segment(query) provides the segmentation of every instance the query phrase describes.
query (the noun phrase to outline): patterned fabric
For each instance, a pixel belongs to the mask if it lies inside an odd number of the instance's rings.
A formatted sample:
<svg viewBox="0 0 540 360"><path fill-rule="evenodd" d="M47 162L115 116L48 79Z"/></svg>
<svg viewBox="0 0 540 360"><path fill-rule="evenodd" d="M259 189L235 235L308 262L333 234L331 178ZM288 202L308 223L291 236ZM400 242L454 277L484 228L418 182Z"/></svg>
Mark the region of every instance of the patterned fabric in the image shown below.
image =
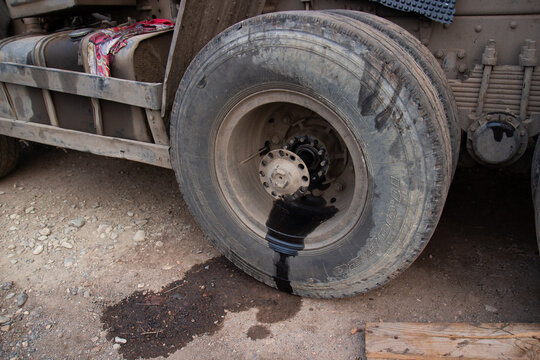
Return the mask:
<svg viewBox="0 0 540 360"><path fill-rule="evenodd" d="M171 21L163 19L155 19L148 21L142 21L129 26L115 27L102 30L92 35L88 43L88 56L89 70L91 74L98 75L106 77L110 77L110 67L115 56L121 49L127 45L127 40L136 35L171 29L175 25Z"/></svg>

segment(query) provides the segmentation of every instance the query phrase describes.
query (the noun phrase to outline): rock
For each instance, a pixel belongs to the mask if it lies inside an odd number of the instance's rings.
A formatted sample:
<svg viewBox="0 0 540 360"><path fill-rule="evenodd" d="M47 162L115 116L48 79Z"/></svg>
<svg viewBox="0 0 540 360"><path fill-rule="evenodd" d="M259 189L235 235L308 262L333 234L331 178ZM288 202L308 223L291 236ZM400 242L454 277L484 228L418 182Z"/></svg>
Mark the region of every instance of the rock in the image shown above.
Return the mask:
<svg viewBox="0 0 540 360"><path fill-rule="evenodd" d="M11 328L11 326L9 325L5 325L1 327L0 326L0 330L3 332L8 332Z"/></svg>
<svg viewBox="0 0 540 360"><path fill-rule="evenodd" d="M65 267L69 267L73 266L73 259L69 258L66 258L64 261L64 265Z"/></svg>
<svg viewBox="0 0 540 360"><path fill-rule="evenodd" d="M17 229L17 227L16 226L12 226L7 230L12 231L16 231Z"/></svg>
<svg viewBox="0 0 540 360"><path fill-rule="evenodd" d="M21 344L23 348L29 347L28 346L28 342L27 341L23 341Z"/></svg>
<svg viewBox="0 0 540 360"><path fill-rule="evenodd" d="M104 232L106 232L106 230L111 226L106 224L102 224L98 226L97 233L100 234Z"/></svg>
<svg viewBox="0 0 540 360"><path fill-rule="evenodd" d="M143 283L141 283L136 286L139 288L144 288L145 284Z"/></svg>
<svg viewBox="0 0 540 360"><path fill-rule="evenodd" d="M134 213L132 212L127 212L127 214L129 217L133 217L134 215Z"/></svg>
<svg viewBox="0 0 540 360"><path fill-rule="evenodd" d="M17 298L17 305L20 309L25 304L28 298L28 296L24 290Z"/></svg>
<svg viewBox="0 0 540 360"><path fill-rule="evenodd" d="M137 242L141 242L145 240L146 236L144 231L142 230L138 230L133 237L133 240Z"/></svg>
<svg viewBox="0 0 540 360"><path fill-rule="evenodd" d="M5 299L8 300L14 297L15 295L16 294L12 292L10 293L7 295L6 295Z"/></svg>
<svg viewBox="0 0 540 360"><path fill-rule="evenodd" d="M121 345L119 344L114 344L113 347L114 350L119 350L121 347Z"/></svg>
<svg viewBox="0 0 540 360"><path fill-rule="evenodd" d="M35 212L35 208L34 207L30 207L26 209L25 210L25 214L29 214L33 212Z"/></svg>
<svg viewBox="0 0 540 360"><path fill-rule="evenodd" d="M490 305L485 304L485 310L492 313L496 313L498 310L498 309Z"/></svg>
<svg viewBox="0 0 540 360"><path fill-rule="evenodd" d="M9 250L14 250L16 246L14 244L10 244L8 247Z"/></svg>
<svg viewBox="0 0 540 360"><path fill-rule="evenodd" d="M65 241L61 243L61 246L68 249L72 249L73 247L74 246L70 243Z"/></svg>
<svg viewBox="0 0 540 360"><path fill-rule="evenodd" d="M49 325L46 325L45 329L48 330L53 326L51 324L47 324Z"/></svg>
<svg viewBox="0 0 540 360"><path fill-rule="evenodd" d="M163 247L163 245L164 245L162 241L157 241L155 244L156 247Z"/></svg>
<svg viewBox="0 0 540 360"><path fill-rule="evenodd" d="M94 343L98 341L99 339L99 337L97 336L94 337L90 340Z"/></svg>
<svg viewBox="0 0 540 360"><path fill-rule="evenodd" d="M114 340L115 340L115 343L120 344L126 344L127 342L127 340L123 338L116 336Z"/></svg>
<svg viewBox="0 0 540 360"><path fill-rule="evenodd" d="M148 220L144 219L145 220L140 220L135 222L135 224L139 227L141 227L147 224L148 222Z"/></svg>
<svg viewBox="0 0 540 360"><path fill-rule="evenodd" d="M84 291L84 295L83 293L84 298L88 298L92 295L91 294L89 290Z"/></svg>
<svg viewBox="0 0 540 360"><path fill-rule="evenodd" d="M0 315L0 325L2 325L8 323L10 320L11 322L11 317L2 315Z"/></svg>
<svg viewBox="0 0 540 360"><path fill-rule="evenodd" d="M13 281L9 281L4 283L0 286L1 290L2 290L6 291L11 289L12 288L14 284Z"/></svg>
<svg viewBox="0 0 540 360"><path fill-rule="evenodd" d="M44 248L43 245L40 244L36 246L32 252L34 255L38 255L42 253Z"/></svg>
<svg viewBox="0 0 540 360"><path fill-rule="evenodd" d="M48 239L48 236L42 235L43 236L39 236L38 239L40 241L44 241Z"/></svg>
<svg viewBox="0 0 540 360"><path fill-rule="evenodd" d="M18 263L18 260L17 259L14 259L10 260L10 262L13 266L14 265Z"/></svg>
<svg viewBox="0 0 540 360"><path fill-rule="evenodd" d="M84 226L85 224L85 220L84 218L80 218L78 219L70 220L69 225L73 226L77 228L80 228Z"/></svg>
<svg viewBox="0 0 540 360"><path fill-rule="evenodd" d="M113 240L116 240L118 238L118 234L116 233L111 233L109 237Z"/></svg>
<svg viewBox="0 0 540 360"><path fill-rule="evenodd" d="M39 233L44 236L47 236L51 234L51 230L48 228L44 228L40 230Z"/></svg>

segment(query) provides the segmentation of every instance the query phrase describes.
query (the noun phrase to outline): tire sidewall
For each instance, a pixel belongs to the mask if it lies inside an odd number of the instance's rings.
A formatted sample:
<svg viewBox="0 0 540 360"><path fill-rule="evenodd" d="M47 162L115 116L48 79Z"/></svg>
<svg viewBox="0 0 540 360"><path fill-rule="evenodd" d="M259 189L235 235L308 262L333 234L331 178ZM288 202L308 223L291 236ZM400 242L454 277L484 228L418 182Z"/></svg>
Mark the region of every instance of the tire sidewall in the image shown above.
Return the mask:
<svg viewBox="0 0 540 360"><path fill-rule="evenodd" d="M430 197L435 190L435 177L429 169L436 165L436 154L425 144L429 136L424 113L418 108L418 94L411 90L418 84L409 83L381 59L365 44L352 41L347 35L334 29L314 26L301 18L276 16L271 19L251 20L227 30L207 45L190 66L181 83L171 118L172 158L183 194L200 224L221 251L243 269L260 280L272 285L278 255L267 246L261 246L253 234L230 210L220 191L215 171L215 144L221 122L229 110L244 97L263 89L283 86L313 97L335 111L350 130L364 153L369 175L368 200L361 217L352 230L335 245L315 254L303 252L289 259L289 279L295 293L344 289L355 283L356 290L366 290L383 283L412 259L429 239L430 234L425 217L432 211ZM362 95L362 89L372 87L375 83L384 88L370 105L371 111L365 112L366 94ZM377 119L394 95L398 100L386 119ZM294 32L286 21L294 21Z"/></svg>

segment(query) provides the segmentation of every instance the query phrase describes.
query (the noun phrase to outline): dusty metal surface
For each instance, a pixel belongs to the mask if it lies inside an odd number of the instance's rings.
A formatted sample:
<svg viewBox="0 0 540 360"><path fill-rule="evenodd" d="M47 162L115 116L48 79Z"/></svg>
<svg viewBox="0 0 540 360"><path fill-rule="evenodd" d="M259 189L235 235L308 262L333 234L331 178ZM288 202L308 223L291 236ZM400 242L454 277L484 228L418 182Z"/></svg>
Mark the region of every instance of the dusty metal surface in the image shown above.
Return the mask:
<svg viewBox="0 0 540 360"><path fill-rule="evenodd" d="M7 0L8 7L12 18L18 18L29 17L67 9L77 6L106 6L110 5L125 6L129 5L134 6L137 0Z"/></svg>
<svg viewBox="0 0 540 360"><path fill-rule="evenodd" d="M200 50L216 35L228 27L242 20L261 14L266 1L262 0L251 1L247 0L213 0L204 2L189 0L183 0L180 5L167 66L164 84L163 95L162 116L168 113L174 100L174 96L184 72L191 61Z"/></svg>
<svg viewBox="0 0 540 360"><path fill-rule="evenodd" d="M53 126L9 120L11 119L0 118L0 134L14 137L25 140L87 152L99 155L127 159L166 168L171 168L169 157L169 147L165 145L160 145L110 137L106 137L72 130L58 128Z"/></svg>
<svg viewBox="0 0 540 360"><path fill-rule="evenodd" d="M145 83L113 78L106 78L94 75L54 69L50 69L33 66L10 63L0 63L0 81L10 83L79 95L113 101L156 110L160 109L162 84L158 83Z"/></svg>

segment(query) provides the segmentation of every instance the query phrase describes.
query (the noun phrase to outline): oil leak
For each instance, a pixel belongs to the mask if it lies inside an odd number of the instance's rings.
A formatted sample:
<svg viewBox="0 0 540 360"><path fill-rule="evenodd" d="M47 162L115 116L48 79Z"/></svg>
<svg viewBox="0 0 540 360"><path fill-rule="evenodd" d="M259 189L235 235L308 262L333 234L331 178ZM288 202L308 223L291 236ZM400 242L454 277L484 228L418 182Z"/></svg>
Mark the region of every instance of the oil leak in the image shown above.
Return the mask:
<svg viewBox="0 0 540 360"><path fill-rule="evenodd" d="M335 206L327 206L325 198L307 195L300 198L288 200L284 199L275 200L266 223L267 230L266 239L271 249L275 251L275 257L274 262L275 270L274 281L278 289L287 293L293 293L293 289L290 281L290 272L289 261L290 257L297 256L299 251L304 249L304 239L320 225L334 216L339 211Z"/></svg>
<svg viewBox="0 0 540 360"><path fill-rule="evenodd" d="M239 312L254 308L258 309L256 316L259 325L279 322L291 318L300 310L302 302L301 298L277 291L251 278L223 257L216 257L202 264L195 265L185 274L184 278L168 285L158 292L137 292L115 304L105 308L101 319L104 329L108 331L107 339L113 341L116 336L126 339L127 343L121 345L120 352L125 359L151 358L168 355L182 348L197 336L212 335L222 328L227 312ZM264 329L256 328L246 335L253 339L269 336Z"/></svg>

